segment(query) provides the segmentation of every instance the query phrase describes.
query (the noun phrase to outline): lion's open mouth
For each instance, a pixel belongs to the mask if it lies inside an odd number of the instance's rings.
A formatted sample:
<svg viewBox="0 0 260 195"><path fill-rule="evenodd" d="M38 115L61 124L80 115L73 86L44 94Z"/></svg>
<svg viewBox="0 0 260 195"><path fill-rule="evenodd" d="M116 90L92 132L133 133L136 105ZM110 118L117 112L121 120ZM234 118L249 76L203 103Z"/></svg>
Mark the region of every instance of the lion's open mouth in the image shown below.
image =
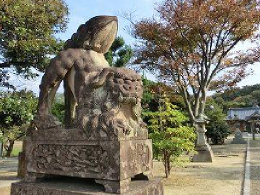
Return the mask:
<svg viewBox="0 0 260 195"><path fill-rule="evenodd" d="M121 72L119 71L114 74L113 83L114 83L114 87L116 87L120 94L119 101L121 102L137 104L136 103L141 100L143 91L141 77L133 71L129 70L125 72ZM124 71L127 69L123 69Z"/></svg>
<svg viewBox="0 0 260 195"><path fill-rule="evenodd" d="M130 104L134 105L137 104L140 99L141 98L133 97L125 97L120 93L119 99L119 103Z"/></svg>

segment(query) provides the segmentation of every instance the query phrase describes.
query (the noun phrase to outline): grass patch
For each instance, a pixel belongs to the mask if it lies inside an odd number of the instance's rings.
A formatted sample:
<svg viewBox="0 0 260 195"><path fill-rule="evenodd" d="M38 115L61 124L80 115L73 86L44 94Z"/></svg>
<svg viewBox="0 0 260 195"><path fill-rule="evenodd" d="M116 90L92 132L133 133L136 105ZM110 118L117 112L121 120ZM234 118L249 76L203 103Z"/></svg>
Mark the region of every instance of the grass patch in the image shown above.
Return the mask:
<svg viewBox="0 0 260 195"><path fill-rule="evenodd" d="M12 150L11 157L18 157L20 151L21 153L22 149L23 148L15 148ZM6 152L4 149L3 154L4 157L6 153Z"/></svg>
<svg viewBox="0 0 260 195"><path fill-rule="evenodd" d="M11 154L11 157L17 157L22 150L22 148L14 148Z"/></svg>
<svg viewBox="0 0 260 195"><path fill-rule="evenodd" d="M19 154L20 151L21 153L22 149L22 144L15 144L12 151L11 156L12 157L17 157ZM4 150L3 148L3 156L5 156L6 152L5 148Z"/></svg>

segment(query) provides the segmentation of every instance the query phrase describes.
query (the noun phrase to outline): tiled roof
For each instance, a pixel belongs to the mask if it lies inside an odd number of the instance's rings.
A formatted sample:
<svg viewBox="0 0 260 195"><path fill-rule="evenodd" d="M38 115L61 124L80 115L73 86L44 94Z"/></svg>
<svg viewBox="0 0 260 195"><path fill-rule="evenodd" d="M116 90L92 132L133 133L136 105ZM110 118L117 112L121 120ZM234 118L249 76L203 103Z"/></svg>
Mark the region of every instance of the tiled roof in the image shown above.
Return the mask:
<svg viewBox="0 0 260 195"><path fill-rule="evenodd" d="M230 108L227 113L227 120L247 120L248 117L252 115L253 115L258 112L259 114L260 112L260 107L255 106L253 107L237 108Z"/></svg>

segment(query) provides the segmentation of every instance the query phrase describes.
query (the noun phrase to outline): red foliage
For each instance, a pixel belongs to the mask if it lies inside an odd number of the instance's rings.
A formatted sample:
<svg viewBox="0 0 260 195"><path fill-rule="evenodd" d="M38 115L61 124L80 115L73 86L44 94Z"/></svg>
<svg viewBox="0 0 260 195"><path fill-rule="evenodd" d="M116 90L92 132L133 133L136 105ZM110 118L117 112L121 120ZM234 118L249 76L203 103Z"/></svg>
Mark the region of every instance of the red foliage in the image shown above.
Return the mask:
<svg viewBox="0 0 260 195"><path fill-rule="evenodd" d="M133 33L140 41L136 48L136 59L135 63L142 66L139 67L158 72L161 78L167 79L177 86L179 93L183 96L192 119L205 111L206 92L210 89L215 89L225 86L233 86L247 75L246 70L246 66L259 60L258 48L252 48L246 52L240 52L230 53L239 42L251 39L252 43L257 40L256 31L258 31L260 20L259 0L166 0L157 8L159 18L144 19L134 24L134 28Z"/></svg>

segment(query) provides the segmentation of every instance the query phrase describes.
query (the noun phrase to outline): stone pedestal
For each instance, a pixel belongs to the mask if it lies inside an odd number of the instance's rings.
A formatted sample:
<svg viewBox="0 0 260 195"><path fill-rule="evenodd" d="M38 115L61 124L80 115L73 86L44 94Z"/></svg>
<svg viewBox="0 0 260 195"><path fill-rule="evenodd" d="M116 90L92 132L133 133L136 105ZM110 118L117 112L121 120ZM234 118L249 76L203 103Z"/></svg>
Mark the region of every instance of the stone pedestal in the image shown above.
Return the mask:
<svg viewBox="0 0 260 195"><path fill-rule="evenodd" d="M95 182L83 179L68 178L66 179L49 179L45 181L39 181L31 183L27 182L23 182L13 183L12 186L11 195L50 195L113 195L110 193L105 193L102 186L94 183ZM124 195L163 195L163 189L161 181L158 179L153 180L141 181L139 180L131 181L129 187L129 191L120 194Z"/></svg>
<svg viewBox="0 0 260 195"><path fill-rule="evenodd" d="M209 144L207 143L205 135L206 130L205 126L206 120L201 116L199 116L196 120L197 139L196 144L196 148L197 154L194 155L192 161L195 162L212 162L213 160L213 153Z"/></svg>
<svg viewBox="0 0 260 195"><path fill-rule="evenodd" d="M195 162L213 162L213 153L210 146L207 144L203 147L198 147L196 148L197 154L194 155L192 161Z"/></svg>
<svg viewBox="0 0 260 195"><path fill-rule="evenodd" d="M26 140L26 172L25 181L32 182L36 181L37 179L52 176L66 176L82 178L90 178L95 179L96 183L102 184L104 187L106 192L113 193L126 193L129 189L129 184L132 178L139 174L143 175L144 179L152 178L151 172L152 166L152 142L148 139L136 139L114 140L91 140L86 135L82 134L82 130L78 129L49 129L51 130L37 131L33 132ZM55 135L51 137L47 135Z"/></svg>
<svg viewBox="0 0 260 195"><path fill-rule="evenodd" d="M26 143L26 174L23 182L12 185L12 195L26 195L33 194L37 191L35 195L64 194L72 195L77 194L102 195L108 193L146 195L154 195L163 194L161 182L156 180L148 181L153 178L151 173L152 165L152 142L148 139L134 139L102 141L90 140L84 135L80 129L51 129L49 130L32 132L27 138ZM98 192L89 190L94 186L87 184L88 180L85 180L86 186L82 185L79 189L86 188L86 191L66 190L66 184L60 183L56 178L59 177L64 178L70 177L69 182L76 183L82 178L81 182L88 178L94 181L95 185L100 184L101 188ZM142 181L130 181L134 178L142 179ZM80 185L76 184L71 187L76 189ZM61 188L57 188L60 184Z"/></svg>
<svg viewBox="0 0 260 195"><path fill-rule="evenodd" d="M25 152L26 159L22 161L26 163L26 174L23 182L17 183L12 185L12 195L28 195L32 194L39 195L79 195L83 194L92 195L103 195L113 193L127 195L159 195L163 194L163 188L161 182L157 180L152 180L152 142L148 139L139 139L111 140L90 140L86 135L82 134L82 130L78 129L52 129L48 130L31 132L33 133L27 137ZM142 180L132 181L133 178L141 179ZM61 183L66 177L71 177L68 179ZM97 184L102 184L96 189ZM91 183L86 179L92 179ZM61 179L54 179L61 176ZM71 189L66 188L71 185Z"/></svg>

